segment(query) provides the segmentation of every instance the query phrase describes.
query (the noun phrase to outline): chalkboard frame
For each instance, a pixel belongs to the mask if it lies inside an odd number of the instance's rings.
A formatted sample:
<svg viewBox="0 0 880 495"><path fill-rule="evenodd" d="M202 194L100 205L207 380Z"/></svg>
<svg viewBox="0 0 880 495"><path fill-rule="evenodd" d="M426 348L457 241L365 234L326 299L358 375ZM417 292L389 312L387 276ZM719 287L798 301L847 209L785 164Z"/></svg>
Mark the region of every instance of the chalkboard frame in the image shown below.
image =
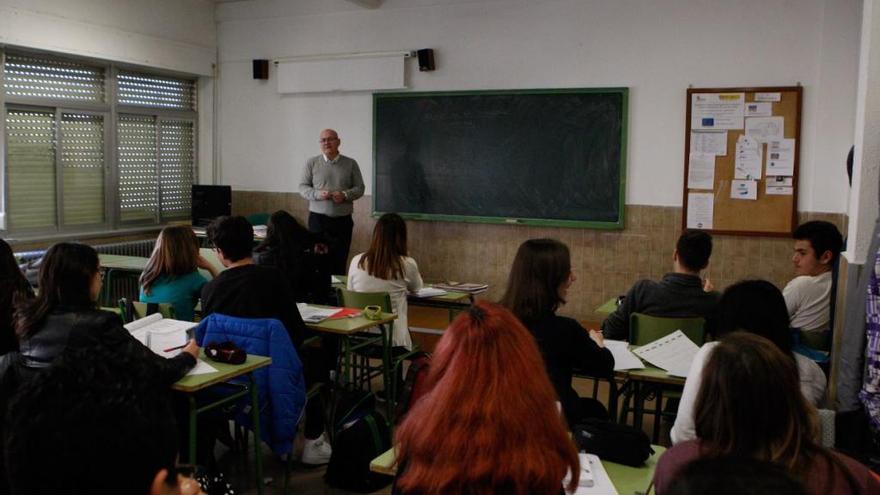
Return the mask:
<svg viewBox="0 0 880 495"><path fill-rule="evenodd" d="M621 140L619 176L618 217L616 221L571 220L532 218L419 213L415 212L395 212L405 219L414 220L494 224L522 225L609 230L621 230L625 229L626 203L626 171L628 140L628 87L610 87L604 88L501 89L493 90L436 91L422 92L381 92L373 93L373 168L372 175L374 187L372 198L372 217L378 217L387 212L378 210L376 190L378 165L378 105L381 100L438 96L507 95L526 95L616 93L621 95Z"/></svg>

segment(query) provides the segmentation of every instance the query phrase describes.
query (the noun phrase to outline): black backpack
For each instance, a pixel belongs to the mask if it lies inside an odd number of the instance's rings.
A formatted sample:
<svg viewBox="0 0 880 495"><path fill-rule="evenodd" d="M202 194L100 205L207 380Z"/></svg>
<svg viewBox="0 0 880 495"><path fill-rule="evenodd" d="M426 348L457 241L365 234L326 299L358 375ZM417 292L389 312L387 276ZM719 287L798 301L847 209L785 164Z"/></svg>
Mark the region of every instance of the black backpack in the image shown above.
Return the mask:
<svg viewBox="0 0 880 495"><path fill-rule="evenodd" d="M391 448L390 431L386 419L375 410L375 398L372 393L342 392L343 398L336 404L333 424L334 434L332 454L324 476L325 481L331 486L349 491L364 493L376 491L390 484L393 478L389 476L370 472L370 461Z"/></svg>
<svg viewBox="0 0 880 495"><path fill-rule="evenodd" d="M654 452L649 438L644 432L628 425L590 418L584 420L573 427L574 437L581 451L594 454L603 460L636 467L643 466L645 462Z"/></svg>

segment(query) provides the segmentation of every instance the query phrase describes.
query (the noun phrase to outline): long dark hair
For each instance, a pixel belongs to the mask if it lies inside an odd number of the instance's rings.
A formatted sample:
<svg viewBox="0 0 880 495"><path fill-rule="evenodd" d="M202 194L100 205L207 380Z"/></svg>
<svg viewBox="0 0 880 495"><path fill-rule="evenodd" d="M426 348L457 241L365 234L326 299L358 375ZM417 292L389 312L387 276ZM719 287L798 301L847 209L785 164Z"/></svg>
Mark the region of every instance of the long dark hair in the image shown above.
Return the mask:
<svg viewBox="0 0 880 495"><path fill-rule="evenodd" d="M153 284L161 277L166 276L177 277L187 275L197 270L197 262L199 255L199 243L191 227L182 225L165 227L160 233L157 239L153 250L145 268L140 277L139 282L143 289L145 294L150 295Z"/></svg>
<svg viewBox="0 0 880 495"><path fill-rule="evenodd" d="M773 284L764 280L743 280L728 287L723 293L719 302L718 321L714 337L719 339L736 330L743 330L766 338L774 343L780 350L792 357L792 341L787 308L781 291Z"/></svg>
<svg viewBox="0 0 880 495"><path fill-rule="evenodd" d="M47 315L56 307L65 306L76 308L87 308L96 306L91 297L91 286L93 278L99 269L99 259L96 251L91 247L83 244L69 243L58 243L49 248L41 262L39 272L39 294L33 301L21 306L16 315L15 329L19 339L27 338L37 329Z"/></svg>
<svg viewBox="0 0 880 495"><path fill-rule="evenodd" d="M370 246L358 263L358 267L367 271L369 275L380 279L389 280L403 277L404 273L402 257L407 256L407 233L405 221L395 213L386 213L380 217L374 228Z"/></svg>
<svg viewBox="0 0 880 495"><path fill-rule="evenodd" d="M257 253L265 252L271 250L276 250L278 254L278 263L282 269L288 269L292 261L315 242L314 235L298 222L295 217L282 209L273 213L269 218L266 237L253 251Z"/></svg>
<svg viewBox="0 0 880 495"><path fill-rule="evenodd" d="M713 349L702 372L702 382L695 404L695 426L703 454L709 457L733 456L747 457L779 464L803 480L818 457L826 460L833 475L835 467L846 474L851 485L854 481L850 472L841 462L815 441L820 433L817 413L800 392L798 371L794 361L768 340L755 334L740 331L729 334ZM828 476L829 487L816 493L829 492L833 482L833 476Z"/></svg>
<svg viewBox="0 0 880 495"><path fill-rule="evenodd" d="M506 291L500 302L524 322L540 318L556 311L566 301L559 295L559 289L571 274L570 249L562 242L552 239L530 239L521 244L514 259L509 276Z"/></svg>
<svg viewBox="0 0 880 495"><path fill-rule="evenodd" d="M24 303L28 299L33 297L33 291L20 269L16 261L11 247L0 238L0 355L17 348L17 341L13 328L13 308Z"/></svg>

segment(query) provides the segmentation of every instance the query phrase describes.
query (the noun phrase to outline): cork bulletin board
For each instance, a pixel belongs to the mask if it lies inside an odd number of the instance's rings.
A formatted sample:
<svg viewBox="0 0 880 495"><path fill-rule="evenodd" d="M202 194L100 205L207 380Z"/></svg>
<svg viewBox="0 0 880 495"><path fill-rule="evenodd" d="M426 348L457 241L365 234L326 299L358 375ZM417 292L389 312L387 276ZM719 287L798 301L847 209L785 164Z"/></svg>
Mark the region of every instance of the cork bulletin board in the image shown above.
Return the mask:
<svg viewBox="0 0 880 495"><path fill-rule="evenodd" d="M712 233L759 236L789 236L796 226L802 94L802 86L788 87L716 88L687 89L687 115L685 141L685 168L683 194L682 228L699 228Z"/></svg>

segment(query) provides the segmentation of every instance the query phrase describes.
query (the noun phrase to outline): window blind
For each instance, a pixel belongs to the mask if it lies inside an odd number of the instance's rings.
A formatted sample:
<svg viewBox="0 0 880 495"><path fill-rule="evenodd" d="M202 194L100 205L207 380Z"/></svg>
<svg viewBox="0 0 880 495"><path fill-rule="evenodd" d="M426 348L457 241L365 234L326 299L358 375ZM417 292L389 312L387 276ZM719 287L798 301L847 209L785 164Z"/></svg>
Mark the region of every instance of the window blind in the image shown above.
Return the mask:
<svg viewBox="0 0 880 495"><path fill-rule="evenodd" d="M101 67L95 67L76 62L12 54L7 54L4 70L4 78L6 94L12 97L24 97L47 98L88 102L103 102L105 98L105 70Z"/></svg>
<svg viewBox="0 0 880 495"><path fill-rule="evenodd" d="M158 212L157 141L156 118L152 116L144 116L120 114L118 120L118 151L120 220L124 222L148 220L155 220Z"/></svg>
<svg viewBox="0 0 880 495"><path fill-rule="evenodd" d="M104 212L105 207L104 178L104 120L102 116L85 114L63 113L61 119L61 134L62 198L63 225L79 225L103 223L105 219Z"/></svg>
<svg viewBox="0 0 880 495"><path fill-rule="evenodd" d="M191 189L195 159L194 144L194 127L192 121L170 120L162 120L159 151L161 169L160 190L162 218L189 217L191 204Z"/></svg>
<svg viewBox="0 0 880 495"><path fill-rule="evenodd" d="M55 113L50 112L24 111L11 109L7 111L6 124L7 160L6 166L7 180L7 215L10 229L24 229L54 227L56 223Z"/></svg>
<svg viewBox="0 0 880 495"><path fill-rule="evenodd" d="M117 79L118 104L182 110L196 110L196 96L195 81L129 72L119 72Z"/></svg>

